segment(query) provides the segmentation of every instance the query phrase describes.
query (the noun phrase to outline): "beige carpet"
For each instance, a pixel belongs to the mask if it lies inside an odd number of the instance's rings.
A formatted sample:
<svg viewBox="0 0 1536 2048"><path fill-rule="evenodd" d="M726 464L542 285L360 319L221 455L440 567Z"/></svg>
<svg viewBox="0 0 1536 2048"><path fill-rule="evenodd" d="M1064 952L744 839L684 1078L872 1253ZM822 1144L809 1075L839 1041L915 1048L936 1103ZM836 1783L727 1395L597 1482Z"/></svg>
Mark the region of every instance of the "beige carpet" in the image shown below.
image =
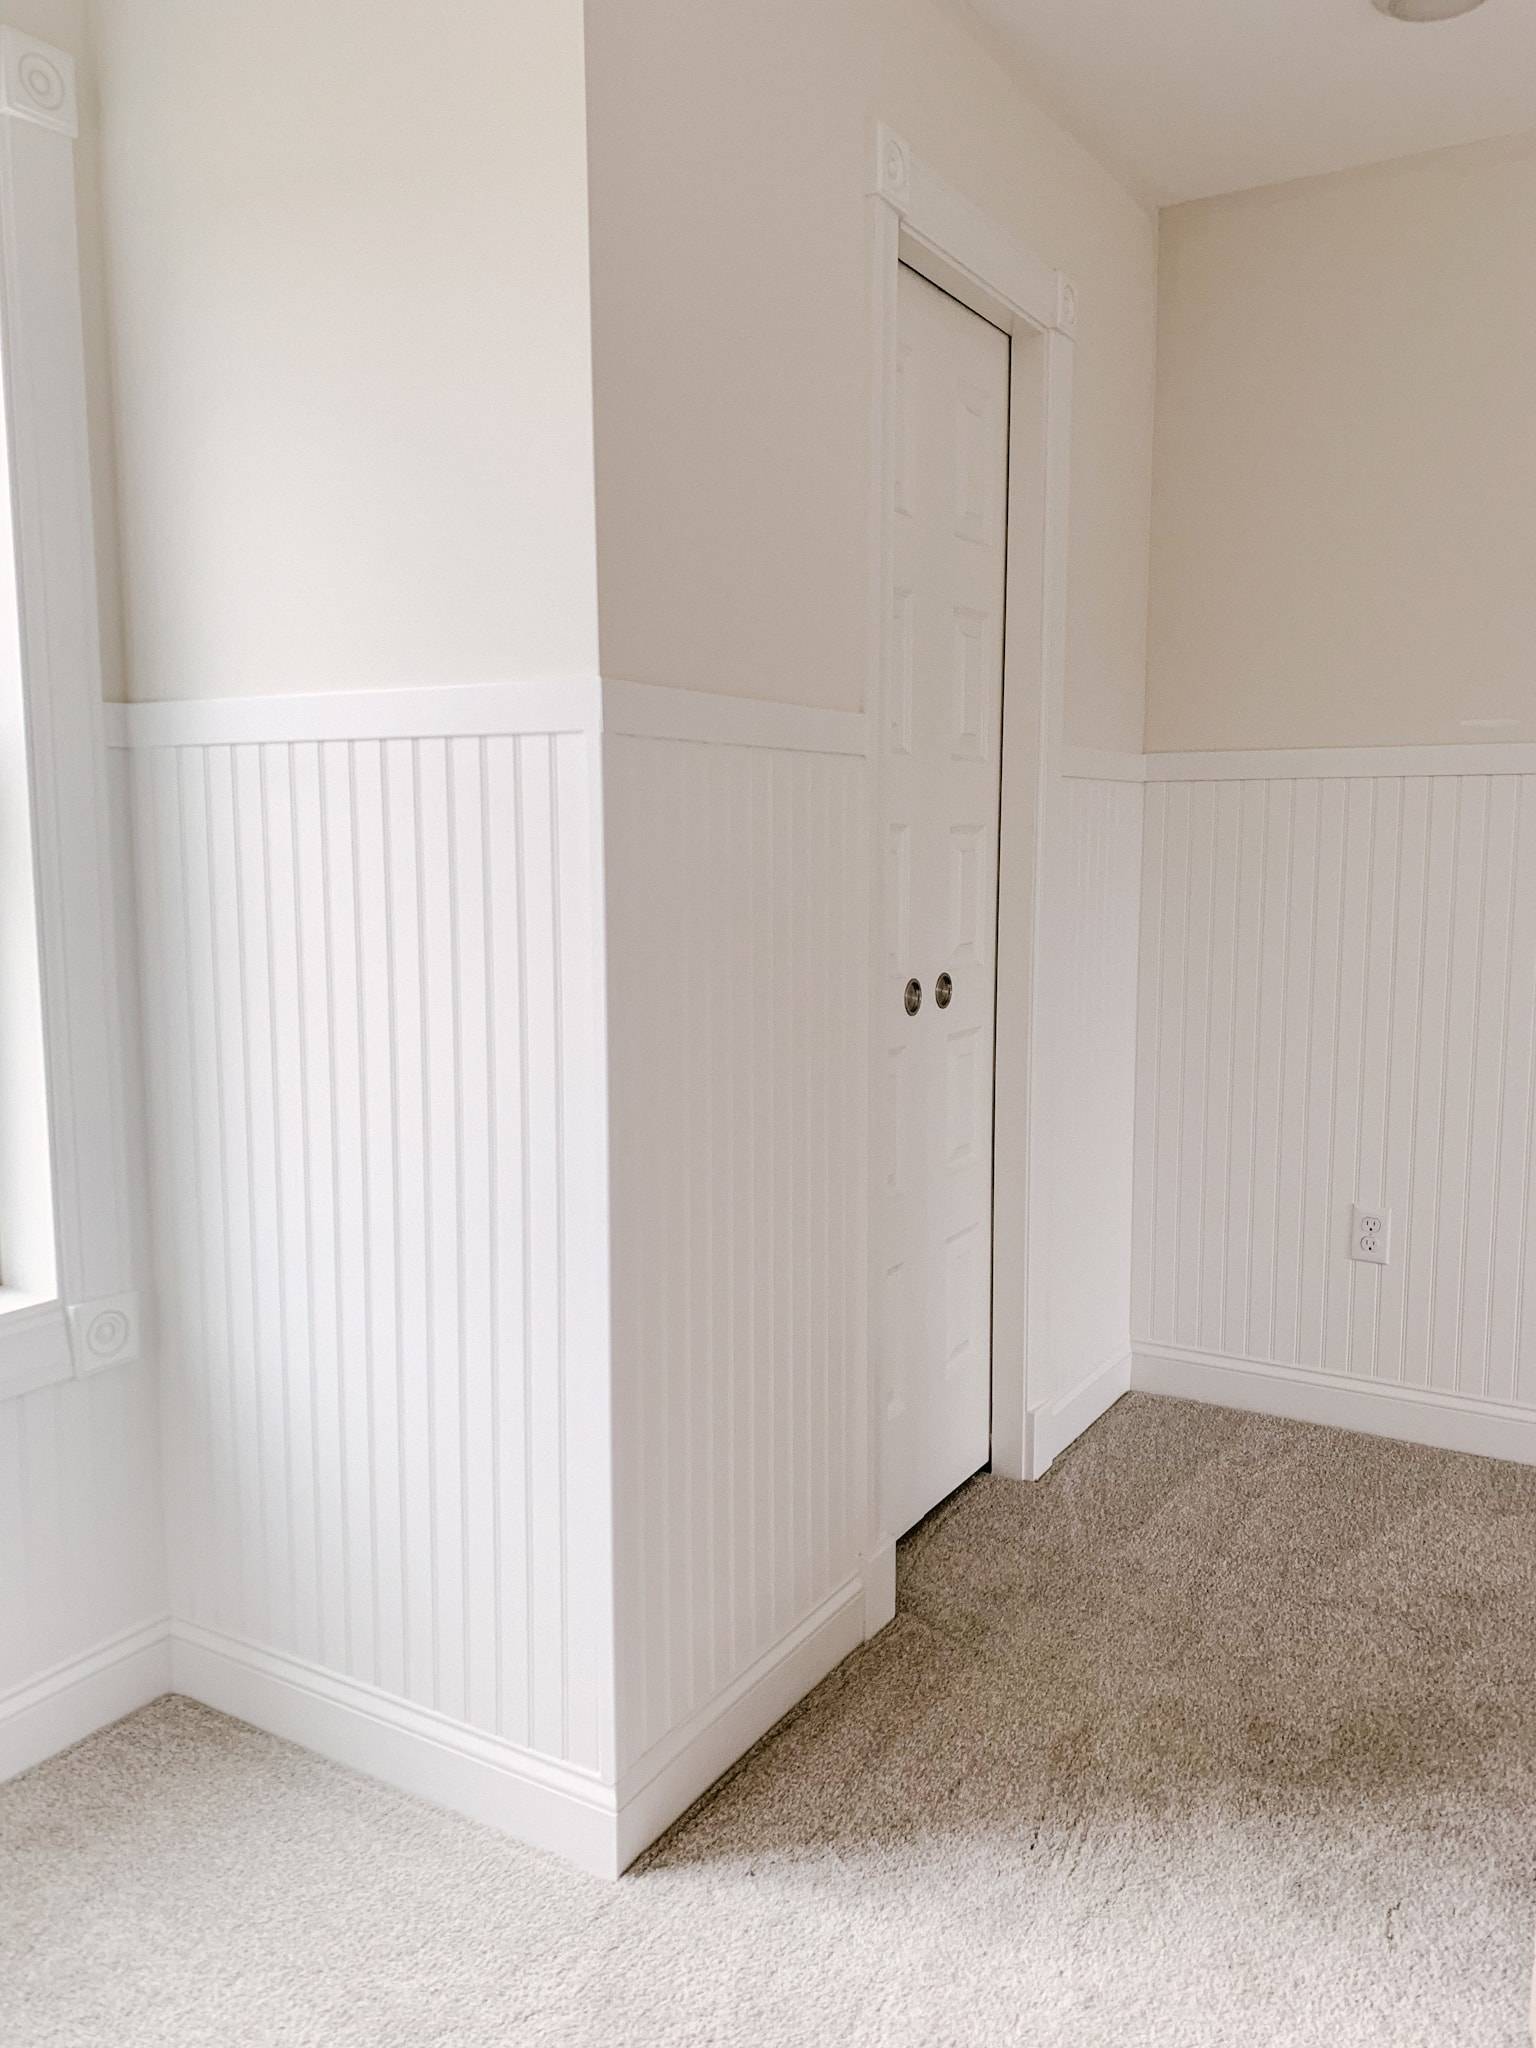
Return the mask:
<svg viewBox="0 0 1536 2048"><path fill-rule="evenodd" d="M1132 1396L1034 1489L985 1478L963 1491L903 1547L899 1621L835 1676L627 1880L604 1886L181 1700L165 1700L0 1791L0 2039L9 2047L469 2047L508 2043L1033 2044L1054 2048L1501 2048L1521 2042L1536 1895L1536 1471Z"/></svg>

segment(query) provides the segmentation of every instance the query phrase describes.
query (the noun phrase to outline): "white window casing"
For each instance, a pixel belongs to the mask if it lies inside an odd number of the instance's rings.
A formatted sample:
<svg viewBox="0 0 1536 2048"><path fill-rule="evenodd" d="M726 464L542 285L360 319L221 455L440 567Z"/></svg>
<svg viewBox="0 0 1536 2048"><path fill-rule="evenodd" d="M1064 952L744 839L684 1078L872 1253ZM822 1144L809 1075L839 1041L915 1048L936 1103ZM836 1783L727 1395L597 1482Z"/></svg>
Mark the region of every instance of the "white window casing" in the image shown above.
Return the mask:
<svg viewBox="0 0 1536 2048"><path fill-rule="evenodd" d="M0 363L3 367L3 456L10 483L0 515L10 532L0 540L0 1398L134 1359L140 1339L127 1182L120 993L110 883L110 847L75 191L76 94L72 60L64 53L8 28L0 31Z"/></svg>

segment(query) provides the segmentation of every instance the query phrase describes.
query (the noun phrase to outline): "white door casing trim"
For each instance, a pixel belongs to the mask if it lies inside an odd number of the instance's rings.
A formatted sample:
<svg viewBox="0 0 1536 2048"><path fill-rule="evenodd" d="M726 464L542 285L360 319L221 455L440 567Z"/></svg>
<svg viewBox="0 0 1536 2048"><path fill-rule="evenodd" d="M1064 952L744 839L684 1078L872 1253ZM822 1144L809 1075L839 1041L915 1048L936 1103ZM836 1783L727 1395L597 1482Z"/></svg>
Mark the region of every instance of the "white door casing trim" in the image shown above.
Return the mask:
<svg viewBox="0 0 1536 2048"><path fill-rule="evenodd" d="M126 1082L111 878L110 811L103 741L96 574L75 195L76 102L73 63L68 54L8 28L0 29L0 303L12 544L4 580L14 574L18 633L5 660L20 678L5 707L0 766L7 814L30 819L30 835L11 838L1 915L0 1006L8 1135L0 1179L4 1269L0 1271L0 1395L19 1393L134 1359L140 1339L127 1169Z"/></svg>
<svg viewBox="0 0 1536 2048"><path fill-rule="evenodd" d="M871 779L871 960L868 1117L873 1131L877 1115L877 1024L882 966L880 735L893 589L894 382L898 267L904 263L1011 336L1010 458L999 897L1010 909L998 933L994 1113L992 1454L994 1470L1021 1478L1026 1472L1032 1074L1041 829L1046 771L1060 749L1063 721L1066 621L1067 510L1076 292L1070 281L1035 258L922 161L901 137L883 125L878 128L869 207L871 285L870 548L865 726ZM874 1507L867 1558L883 1560L895 1533L887 1527L877 1419L883 1411L882 1367L877 1344L880 1258L874 1164L869 1179L870 1497ZM871 1584L891 1589L892 1605L871 1600L870 1633L895 1611L890 1576L882 1569Z"/></svg>
<svg viewBox="0 0 1536 2048"><path fill-rule="evenodd" d="M1033 1480L1043 1477L1057 1457L1132 1388L1132 1354L1127 1351L1114 1354L1053 1402L1034 1408L1027 1418L1027 1476Z"/></svg>

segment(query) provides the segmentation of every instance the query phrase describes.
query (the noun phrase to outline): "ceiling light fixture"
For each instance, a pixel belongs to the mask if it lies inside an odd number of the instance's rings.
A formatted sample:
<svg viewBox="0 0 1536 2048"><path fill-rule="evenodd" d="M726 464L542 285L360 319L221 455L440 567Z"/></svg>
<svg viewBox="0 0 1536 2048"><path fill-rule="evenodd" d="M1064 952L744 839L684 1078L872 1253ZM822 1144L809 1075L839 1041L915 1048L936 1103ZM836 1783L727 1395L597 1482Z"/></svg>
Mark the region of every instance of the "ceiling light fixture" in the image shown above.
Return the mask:
<svg viewBox="0 0 1536 2048"><path fill-rule="evenodd" d="M1468 13L1481 4L1483 0L1374 0L1376 8L1394 18L1411 22L1435 22L1454 18Z"/></svg>

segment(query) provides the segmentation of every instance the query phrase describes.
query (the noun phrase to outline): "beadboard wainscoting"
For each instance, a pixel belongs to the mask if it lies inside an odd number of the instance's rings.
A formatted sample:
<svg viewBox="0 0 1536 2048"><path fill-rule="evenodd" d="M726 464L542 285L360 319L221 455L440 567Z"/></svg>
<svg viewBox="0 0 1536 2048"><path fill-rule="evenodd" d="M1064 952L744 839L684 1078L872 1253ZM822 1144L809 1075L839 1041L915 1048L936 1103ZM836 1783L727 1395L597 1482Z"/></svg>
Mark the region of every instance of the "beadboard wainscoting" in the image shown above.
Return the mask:
<svg viewBox="0 0 1536 2048"><path fill-rule="evenodd" d="M621 1770L634 1798L722 1711L746 1716L737 1734L748 1742L864 1635L861 1569L866 1532L864 1072L867 1023L867 771L862 718L802 712L745 735L721 699L695 699L670 738L609 731L605 753ZM791 1677L742 1707L762 1676L782 1667ZM633 725L657 700L649 693L618 708Z"/></svg>
<svg viewBox="0 0 1536 2048"><path fill-rule="evenodd" d="M1463 772L1395 772L1391 755L1309 764L1241 756L1223 777L1219 764L1149 762L1142 921L1135 1270L1135 1385L1536 1461L1536 1258L1531 1255L1536 1084L1536 785L1527 750L1482 750ZM1391 1212L1390 1264L1378 1267L1349 1258L1352 1203Z"/></svg>
<svg viewBox="0 0 1536 2048"><path fill-rule="evenodd" d="M379 1727L484 1766L471 1810L602 1865L601 1839L569 1839L569 1812L611 1809L614 1771L599 790L593 692L511 687L137 707L125 716L134 754L141 943L158 1229L174 1669L198 1696L373 1769ZM452 1783L401 1767L391 1774L457 1804Z"/></svg>
<svg viewBox="0 0 1536 2048"><path fill-rule="evenodd" d="M620 1869L864 1635L866 1352L863 1330L866 736L862 718L614 683L137 705L118 716L117 739L132 750L162 1324L174 1683L203 1700L605 1871Z"/></svg>
<svg viewBox="0 0 1536 2048"><path fill-rule="evenodd" d="M1055 779L1048 793L1043 840L1035 1014L1035 1079L1031 1094L1033 1156L1026 1474L1040 1478L1057 1456L1130 1386L1134 1102L1136 1085L1138 948L1144 791L1135 781L1071 774Z"/></svg>

